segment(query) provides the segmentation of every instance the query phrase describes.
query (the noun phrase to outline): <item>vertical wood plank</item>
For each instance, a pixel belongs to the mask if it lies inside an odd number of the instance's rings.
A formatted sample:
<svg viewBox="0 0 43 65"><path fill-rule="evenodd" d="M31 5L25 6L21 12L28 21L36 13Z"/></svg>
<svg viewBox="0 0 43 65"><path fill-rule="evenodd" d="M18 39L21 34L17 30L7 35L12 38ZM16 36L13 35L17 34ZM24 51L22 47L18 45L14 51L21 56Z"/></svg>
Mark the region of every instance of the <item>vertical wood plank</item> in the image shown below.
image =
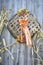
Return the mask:
<svg viewBox="0 0 43 65"><path fill-rule="evenodd" d="M0 1L0 12L1 10L1 0Z"/></svg>
<svg viewBox="0 0 43 65"><path fill-rule="evenodd" d="M19 61L19 65L24 65L24 53L25 47L22 43L20 47L20 52Z"/></svg>
<svg viewBox="0 0 43 65"><path fill-rule="evenodd" d="M43 14L42 16L43 12L43 0L12 0L14 1L10 0L0 0L2 3L3 4L0 4L1 6L0 5L0 9L2 5L5 5L6 7L6 9L12 9L13 11L10 16L11 17L20 9L27 9L37 17L38 23L39 21L42 25L43 21ZM14 52L16 53L14 54L13 51L11 48L10 50L14 55L15 59L15 61L13 62L10 57L10 55L7 59L5 56L5 62L4 60L5 64L6 65L17 65L18 62L19 64L20 65L30 65L31 62L28 62L31 60L29 54L30 56L30 47L25 47L25 45L18 45L13 48L14 49L15 48ZM7 44L10 44L11 41L12 43L14 39L12 37L8 31L8 30L5 29L3 32L2 38L3 36L6 40ZM7 54L6 52L5 55ZM9 61L8 59L9 57ZM19 58L19 62L18 60ZM7 62L8 60L8 64ZM4 36L4 34L5 34L5 35ZM17 49L17 47L18 47L18 48ZM19 51L20 51L20 52L19 53ZM26 61L26 62L25 63L25 61Z"/></svg>
<svg viewBox="0 0 43 65"><path fill-rule="evenodd" d="M38 3L38 23L39 21L41 25L42 23L42 0L39 0Z"/></svg>
<svg viewBox="0 0 43 65"><path fill-rule="evenodd" d="M26 0L22 0L22 9L26 9Z"/></svg>

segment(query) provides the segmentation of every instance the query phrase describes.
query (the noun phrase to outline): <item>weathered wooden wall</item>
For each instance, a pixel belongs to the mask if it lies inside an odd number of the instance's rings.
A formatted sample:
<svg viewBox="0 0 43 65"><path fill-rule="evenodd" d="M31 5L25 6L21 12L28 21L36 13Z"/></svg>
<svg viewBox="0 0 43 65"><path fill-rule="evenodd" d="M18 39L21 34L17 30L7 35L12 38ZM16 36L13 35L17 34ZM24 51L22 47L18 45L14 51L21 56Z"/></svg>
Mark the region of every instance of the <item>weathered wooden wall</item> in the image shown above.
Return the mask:
<svg viewBox="0 0 43 65"><path fill-rule="evenodd" d="M20 9L22 8L23 10L24 8L29 10L33 15L35 15L38 21L42 26L43 24L42 25L43 21L43 0L0 0L0 12L1 10L3 5L6 6L6 11L8 9L12 9L13 10L11 14L9 19ZM18 45L13 46L15 47L9 48L10 50L14 56L15 60L13 61L12 62L11 58L7 52L3 54L3 60L2 64L5 65L31 65L30 62L31 64L30 59L30 55L29 57L30 52L29 51L30 47L25 47L25 45L21 44L23 45L17 44ZM9 32L5 27L2 35L2 37L6 38L5 39L7 44L9 44L14 41L14 39L10 34Z"/></svg>

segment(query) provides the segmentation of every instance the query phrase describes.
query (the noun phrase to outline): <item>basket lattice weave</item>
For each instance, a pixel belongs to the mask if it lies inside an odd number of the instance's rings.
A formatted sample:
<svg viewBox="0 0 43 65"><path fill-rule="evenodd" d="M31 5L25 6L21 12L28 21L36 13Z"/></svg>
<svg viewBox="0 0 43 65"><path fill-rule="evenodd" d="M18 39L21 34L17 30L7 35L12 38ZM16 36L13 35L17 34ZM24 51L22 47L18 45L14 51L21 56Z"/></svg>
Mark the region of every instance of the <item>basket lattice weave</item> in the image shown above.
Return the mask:
<svg viewBox="0 0 43 65"><path fill-rule="evenodd" d="M18 35L21 34L21 30L18 22L19 19L27 19L28 21L28 29L30 30L31 36L32 38L36 32L37 31L41 30L40 29L40 25L37 21L37 20L28 10L24 9L19 11L11 18L11 19L8 24L7 27L10 32L13 36L15 38L17 38Z"/></svg>

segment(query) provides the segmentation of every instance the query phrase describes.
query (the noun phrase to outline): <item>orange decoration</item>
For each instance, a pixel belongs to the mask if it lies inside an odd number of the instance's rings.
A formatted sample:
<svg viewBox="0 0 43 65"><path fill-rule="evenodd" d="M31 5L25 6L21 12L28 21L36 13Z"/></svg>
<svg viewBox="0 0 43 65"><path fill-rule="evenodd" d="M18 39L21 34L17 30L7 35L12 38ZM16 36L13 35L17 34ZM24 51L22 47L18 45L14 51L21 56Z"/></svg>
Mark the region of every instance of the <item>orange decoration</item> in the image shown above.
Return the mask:
<svg viewBox="0 0 43 65"><path fill-rule="evenodd" d="M27 20L23 19L19 19L19 24L23 27L27 26L28 22L27 24Z"/></svg>
<svg viewBox="0 0 43 65"><path fill-rule="evenodd" d="M18 40L23 42L26 41L26 45L29 46L27 45L32 46L32 43L31 38L30 31L29 31L27 26L28 24L27 20L23 19L19 19L19 23L21 30L24 34L25 35L19 35Z"/></svg>

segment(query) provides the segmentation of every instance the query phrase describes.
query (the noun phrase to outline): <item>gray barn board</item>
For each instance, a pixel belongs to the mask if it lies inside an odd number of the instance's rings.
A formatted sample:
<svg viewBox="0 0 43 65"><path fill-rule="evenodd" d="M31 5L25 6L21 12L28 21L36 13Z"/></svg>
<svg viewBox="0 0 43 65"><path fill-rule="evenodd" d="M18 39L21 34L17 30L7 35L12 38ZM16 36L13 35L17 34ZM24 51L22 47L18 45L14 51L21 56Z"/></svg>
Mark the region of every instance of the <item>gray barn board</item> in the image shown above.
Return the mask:
<svg viewBox="0 0 43 65"><path fill-rule="evenodd" d="M5 6L6 7L6 11L10 9L12 9L12 11L8 19L8 20L12 18L12 17L18 10L23 9L27 9L36 17L38 21L41 25L42 27L43 25L43 0L0 0L0 12L2 10L2 6ZM31 63L31 59L29 55L30 55L30 52L29 52L31 49L31 47L28 47L22 44L16 44L18 45L14 45L11 49L10 47L9 49L12 53L14 57L14 61L13 62L9 54L6 52L3 54L2 55L3 60L2 61L2 65L33 65ZM6 28L5 27L2 34L2 38L5 38L6 42L6 44L8 44L12 43L15 39L14 39ZM42 28L43 30L43 27Z"/></svg>

